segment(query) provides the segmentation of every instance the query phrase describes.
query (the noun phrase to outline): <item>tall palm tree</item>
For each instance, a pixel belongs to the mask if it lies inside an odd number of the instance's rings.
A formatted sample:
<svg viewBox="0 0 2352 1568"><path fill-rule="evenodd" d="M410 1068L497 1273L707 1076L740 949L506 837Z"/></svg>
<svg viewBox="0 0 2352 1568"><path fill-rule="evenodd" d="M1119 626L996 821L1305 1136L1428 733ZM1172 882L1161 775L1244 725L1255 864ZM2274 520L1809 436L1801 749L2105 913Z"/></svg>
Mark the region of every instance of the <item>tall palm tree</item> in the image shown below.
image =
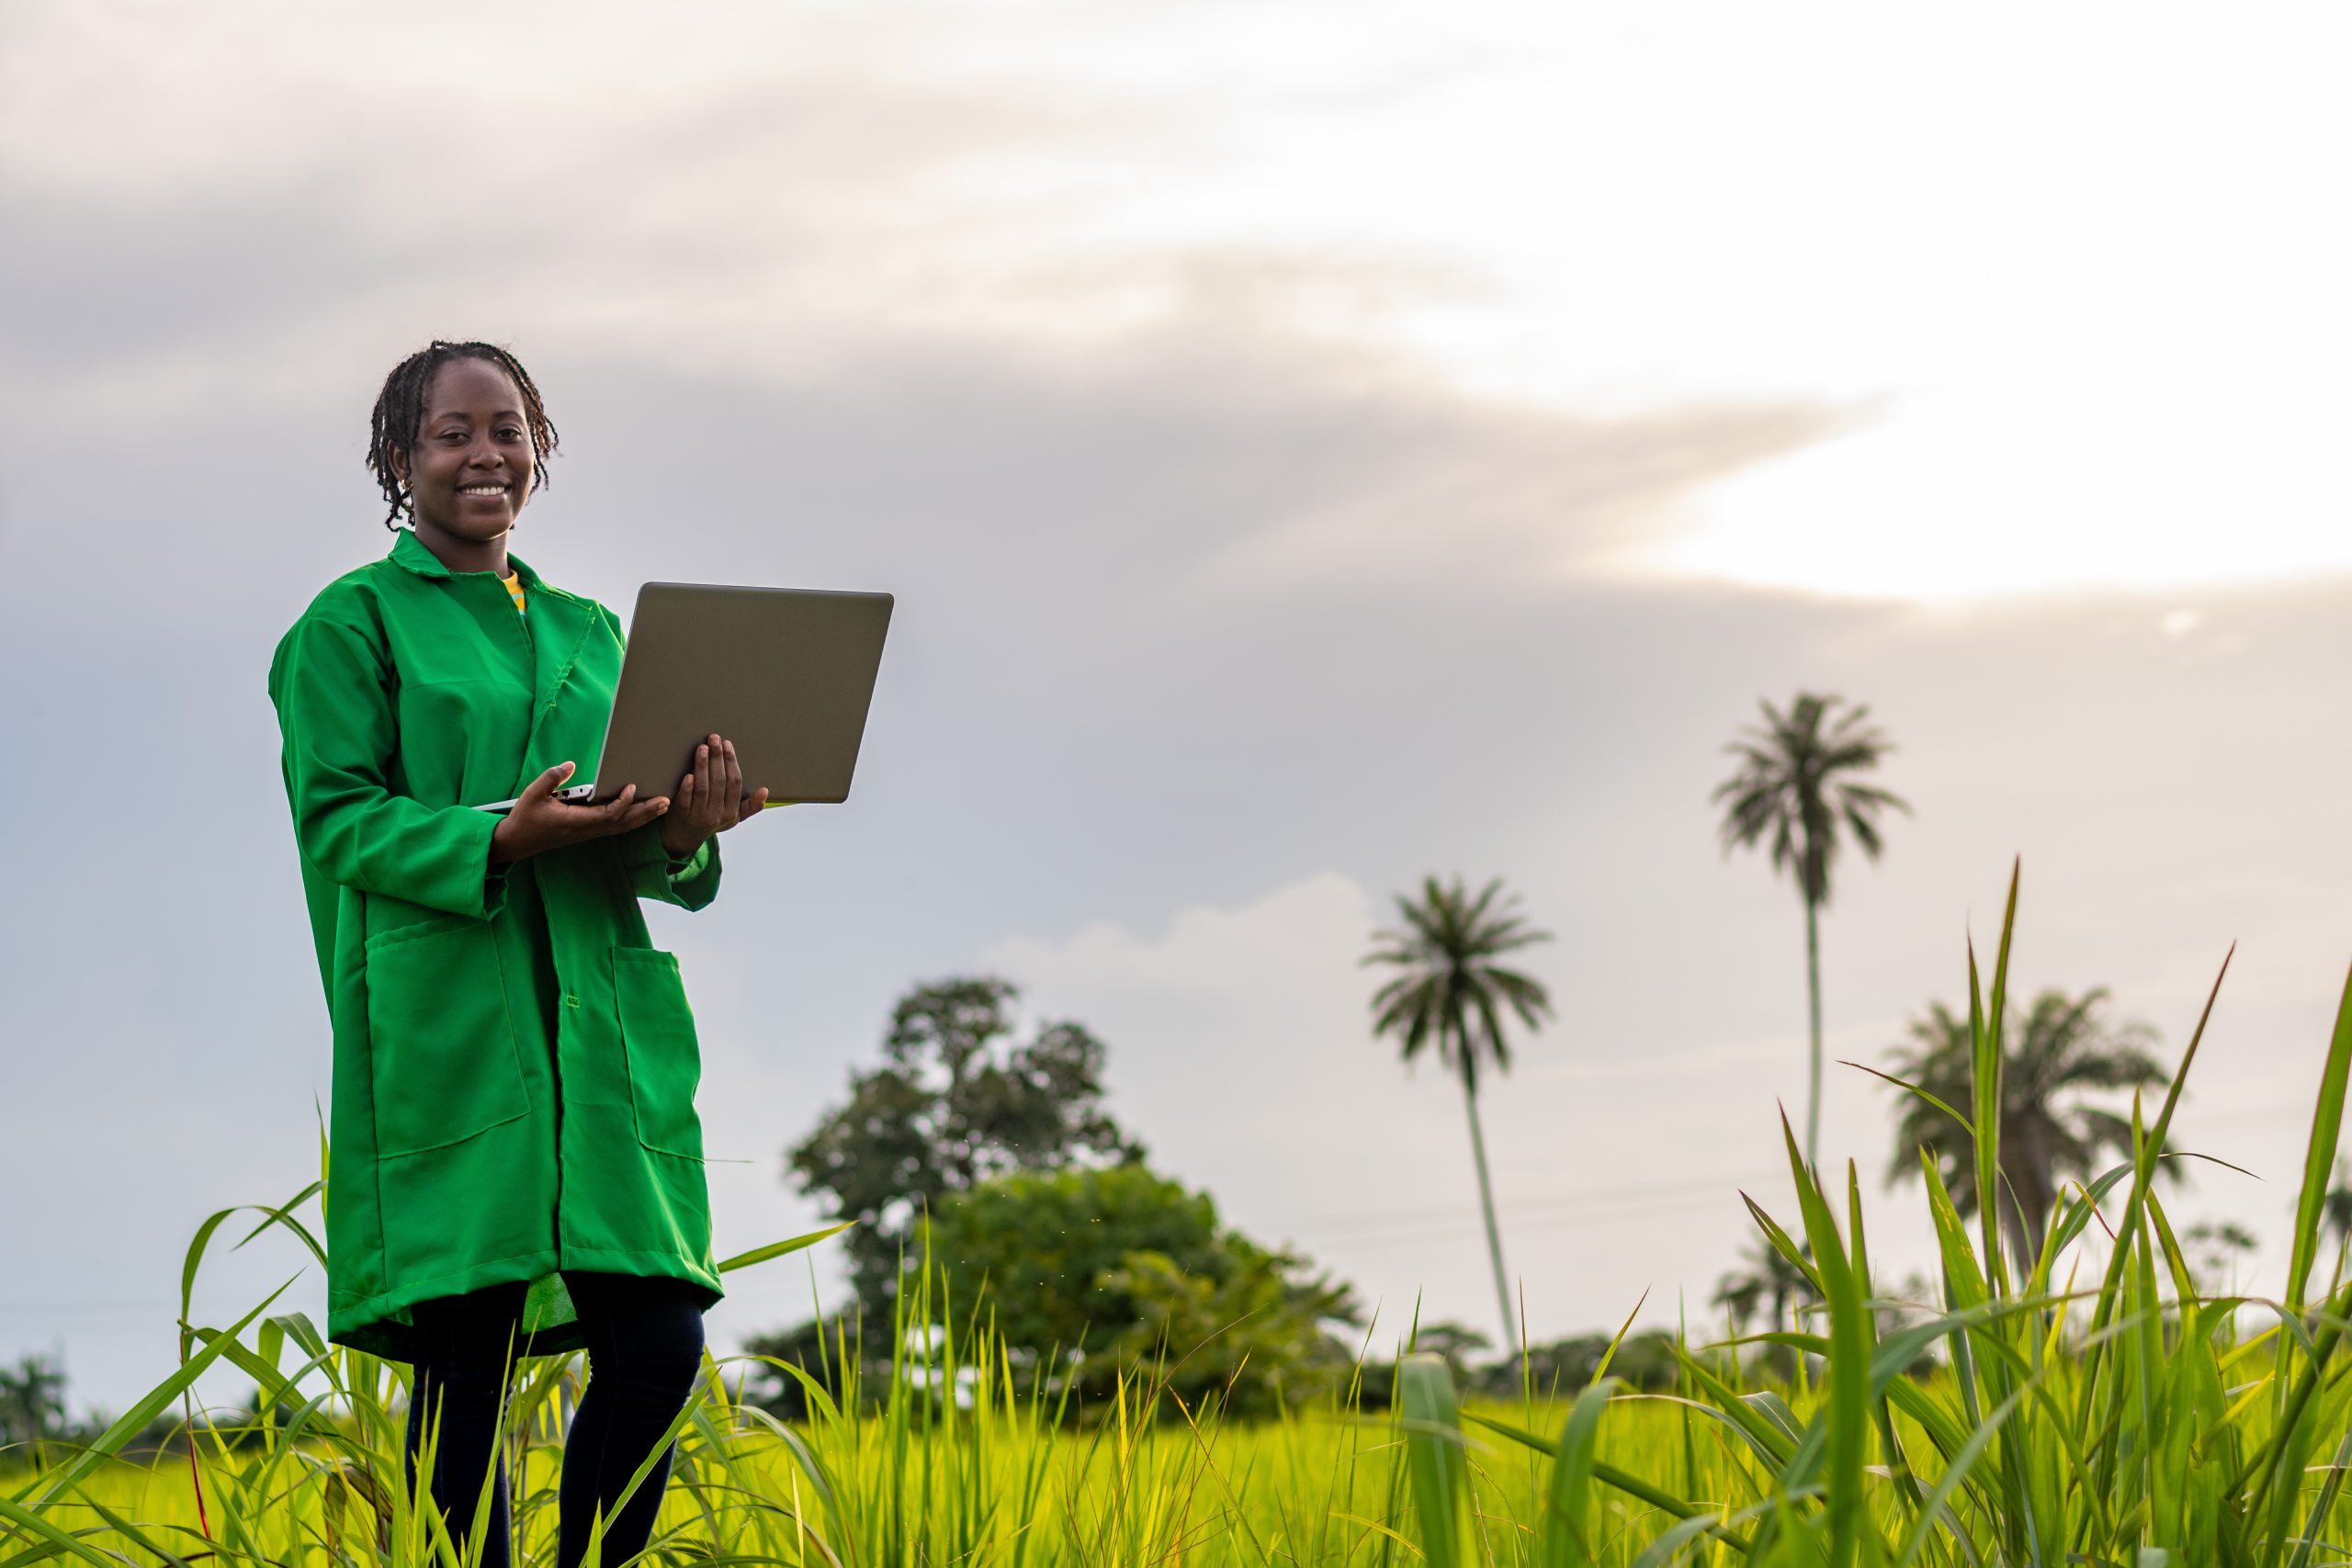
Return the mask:
<svg viewBox="0 0 2352 1568"><path fill-rule="evenodd" d="M2148 1048L2157 1041L2153 1028L2136 1021L2111 1021L2103 1015L2108 991L2096 987L2072 998L2057 989L2042 991L2005 1030L1999 1139L2003 1225L2025 1269L2039 1256L2062 1180L2093 1178L2104 1150L2128 1159L2132 1146L2129 1117L2081 1100L2083 1093L2149 1088L2168 1080ZM1910 1025L1908 1044L1897 1047L1892 1073L1964 1113L1973 1100L1970 1021L1938 1001ZM1906 1093L1897 1125L1889 1184L1921 1176L1918 1150L1931 1150L1956 1207L1965 1216L1979 1209L1973 1134L1942 1111ZM2177 1165L2165 1161L2158 1169L2177 1176Z"/></svg>
<svg viewBox="0 0 2352 1568"><path fill-rule="evenodd" d="M1810 1066L1805 1142L1806 1160L1816 1166L1823 1066L1818 913L1830 900L1832 869L1847 835L1874 862L1883 851L1878 818L1886 807L1909 812L1909 805L1890 792L1855 778L1874 768L1894 747L1868 720L1869 709L1838 697L1799 692L1784 715L1768 701L1759 702L1765 723L1747 729L1724 748L1740 759L1736 771L1715 789L1711 799L1725 807L1719 831L1725 854L1770 840L1771 864L1793 876L1804 906L1809 998Z"/></svg>
<svg viewBox="0 0 2352 1568"><path fill-rule="evenodd" d="M1392 966L1398 972L1372 996L1374 1034L1396 1036L1408 1065L1432 1043L1441 1063L1459 1077L1464 1090L1482 1207L1507 1348L1516 1354L1518 1342L1476 1100L1483 1061L1507 1072L1510 1055L1502 1024L1506 1010L1532 1032L1552 1010L1543 984L1497 961L1551 935L1532 928L1511 909L1517 898L1501 899L1501 879L1491 880L1474 898L1458 876L1449 885L1429 876L1418 899L1395 897L1402 929L1380 931L1363 964Z"/></svg>

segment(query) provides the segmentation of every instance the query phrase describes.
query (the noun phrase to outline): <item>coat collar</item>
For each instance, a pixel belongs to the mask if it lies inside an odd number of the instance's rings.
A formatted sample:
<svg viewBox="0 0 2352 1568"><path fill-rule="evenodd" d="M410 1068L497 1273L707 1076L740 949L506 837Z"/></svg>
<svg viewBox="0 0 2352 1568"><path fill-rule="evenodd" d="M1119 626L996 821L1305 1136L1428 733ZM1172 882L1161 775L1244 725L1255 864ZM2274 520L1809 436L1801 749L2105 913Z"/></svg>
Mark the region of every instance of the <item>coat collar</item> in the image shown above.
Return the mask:
<svg viewBox="0 0 2352 1568"><path fill-rule="evenodd" d="M567 758L542 754L545 726L557 708L560 695L583 647L600 623L591 603L547 583L524 560L510 554L508 563L525 585L534 658L534 704L517 790L546 767ZM453 573L408 529L400 530L388 558L394 564L420 577L454 582L465 578L488 578L490 573ZM576 783L594 779L593 758L574 758L583 768Z"/></svg>
<svg viewBox="0 0 2352 1568"><path fill-rule="evenodd" d="M413 528L399 529L388 558L414 574L430 579L450 580L461 575L488 575L454 573L418 539ZM546 582L523 558L510 553L507 562L529 594L549 594L570 599L576 597Z"/></svg>

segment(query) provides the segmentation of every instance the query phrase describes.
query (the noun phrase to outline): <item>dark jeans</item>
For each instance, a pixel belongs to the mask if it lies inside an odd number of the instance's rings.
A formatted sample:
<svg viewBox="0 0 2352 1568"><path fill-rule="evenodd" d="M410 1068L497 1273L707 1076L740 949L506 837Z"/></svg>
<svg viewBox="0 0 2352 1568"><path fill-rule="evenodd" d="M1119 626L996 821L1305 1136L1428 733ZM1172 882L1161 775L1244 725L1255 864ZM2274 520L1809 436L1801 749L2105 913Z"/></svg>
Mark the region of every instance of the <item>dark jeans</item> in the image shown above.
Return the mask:
<svg viewBox="0 0 2352 1568"><path fill-rule="evenodd" d="M645 1549L670 1471L668 1449L628 1503L615 1514L616 1500L684 1406L699 1371L704 1343L700 1292L674 1280L567 1271L563 1277L588 1342L590 1375L569 1433L560 1488L558 1568L578 1568L600 1510L605 1521L600 1561L614 1565ZM438 1426L431 1487L453 1540L462 1542L471 1529L486 1473L492 1473L482 1568L509 1568L509 1502L503 1466L496 1465L498 1417L527 1287L519 1282L416 1303L411 1310L419 1345L406 1442L408 1476L413 1495L426 1416L437 1412Z"/></svg>

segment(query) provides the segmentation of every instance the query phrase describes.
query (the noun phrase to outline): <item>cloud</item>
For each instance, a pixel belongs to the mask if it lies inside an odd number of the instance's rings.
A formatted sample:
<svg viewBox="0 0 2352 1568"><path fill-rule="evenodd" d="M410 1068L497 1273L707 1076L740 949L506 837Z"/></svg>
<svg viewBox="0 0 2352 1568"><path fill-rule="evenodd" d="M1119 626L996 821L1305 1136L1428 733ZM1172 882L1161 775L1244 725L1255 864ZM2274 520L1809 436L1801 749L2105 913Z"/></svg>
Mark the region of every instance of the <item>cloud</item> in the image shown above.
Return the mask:
<svg viewBox="0 0 2352 1568"><path fill-rule="evenodd" d="M503 25L543 28L525 71L492 69L477 52L421 46L431 22L277 5L206 17L153 6L105 13L37 4L17 10L0 127L0 187L17 219L6 298L23 335L11 378L39 377L37 412L57 401L61 378L119 409L208 374L216 389L287 383L287 360L321 367L405 317L395 341L457 323L514 338L581 338L652 366L758 378L853 364L873 342L913 336L1014 346L1045 356L1195 310L1339 304L1350 321L1433 276L1426 261L1264 252L1227 242L1143 243L1090 231L1094 214L1183 154L1191 129L1148 100L1092 88L1044 62L977 68L966 56L985 28L946 10L723 6L663 18L662 49L650 51L629 12L516 6ZM479 20L467 7L424 8L453 26Z"/></svg>
<svg viewBox="0 0 2352 1568"><path fill-rule="evenodd" d="M1361 1102L1346 1091L1368 1049L1361 1040L1363 997L1355 964L1370 938L1375 914L1370 895L1343 874L1327 872L1232 909L1194 907L1177 911L1161 939L1144 942L1113 922L1091 922L1060 942L1010 937L983 953L982 964L1017 976L1031 987L1030 1008L1086 1020L1117 1043L1118 1109L1149 1115L1148 1108L1189 1100L1193 1109L1153 1139L1169 1168L1179 1171L1213 1165L1228 1174L1221 1190L1292 1190L1317 1160L1354 1167L1366 1127L1348 1111ZM1292 1133L1301 1105L1317 1103L1347 1145L1309 1151Z"/></svg>
<svg viewBox="0 0 2352 1568"><path fill-rule="evenodd" d="M107 464L116 501L175 520L157 573L183 581L208 538L266 490L274 516L331 515L372 505L352 436L379 369L430 334L481 334L522 346L572 436L549 506L566 511L601 440L608 474L643 466L671 484L680 442L697 451L695 513L707 537L780 535L760 513L763 496L810 497L864 527L949 552L984 536L993 560L1148 578L1169 591L1330 593L1360 584L1549 581L1611 555L1713 483L1847 428L1852 409L1810 399L1712 400L1603 416L1531 409L1466 391L1398 325L1422 308L1484 298L1488 283L1438 248L1253 237L1214 226L1103 223L1167 177L1182 186L1216 122L1121 68L1096 81L1045 48L999 58L969 26L902 11L724 9L668 24L658 64L620 13L563 19L513 83L420 45L415 26L284 7L228 18L163 8L29 7L17 14L11 107L0 111L0 201L20 216L0 269L0 312L18 350L0 370L0 525L34 556L74 551L92 508L88 474ZM303 581L332 558L295 555Z"/></svg>

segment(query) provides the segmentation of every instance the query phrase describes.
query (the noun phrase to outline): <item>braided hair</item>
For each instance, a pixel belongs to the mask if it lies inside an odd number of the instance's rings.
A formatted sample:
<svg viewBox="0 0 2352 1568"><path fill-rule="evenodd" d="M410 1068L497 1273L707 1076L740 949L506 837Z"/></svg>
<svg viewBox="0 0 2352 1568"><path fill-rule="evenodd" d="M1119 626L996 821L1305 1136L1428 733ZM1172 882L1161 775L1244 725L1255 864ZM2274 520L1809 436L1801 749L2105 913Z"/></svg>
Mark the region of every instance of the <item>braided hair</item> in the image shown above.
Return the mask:
<svg viewBox="0 0 2352 1568"><path fill-rule="evenodd" d="M483 342L437 340L401 362L388 376L372 410L370 444L364 461L376 477L390 506L384 525L397 532L403 514L413 512L413 502L390 459L394 450L408 456L423 423L425 399L439 367L457 359L479 359L498 367L513 380L522 397L534 455L533 491L548 483L545 461L557 451L558 438L533 378L507 349Z"/></svg>

